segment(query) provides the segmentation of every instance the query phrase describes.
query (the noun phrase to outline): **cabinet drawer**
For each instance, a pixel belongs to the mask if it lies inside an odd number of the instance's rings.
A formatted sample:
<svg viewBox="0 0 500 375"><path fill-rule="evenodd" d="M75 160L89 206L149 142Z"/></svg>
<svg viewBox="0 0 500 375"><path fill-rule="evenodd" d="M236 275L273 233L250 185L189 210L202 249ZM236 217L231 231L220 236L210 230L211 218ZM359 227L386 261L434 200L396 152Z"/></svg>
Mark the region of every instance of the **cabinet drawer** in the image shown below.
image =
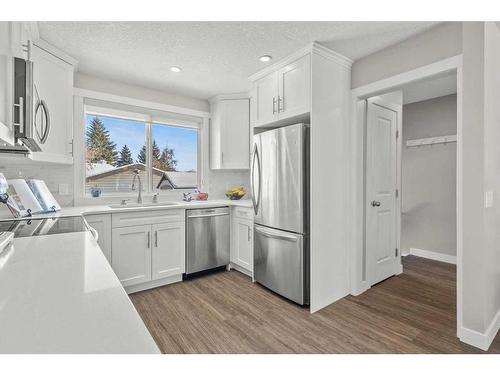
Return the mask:
<svg viewBox="0 0 500 375"><path fill-rule="evenodd" d="M173 210L155 211L125 212L112 214L112 227L124 227L140 225L154 224L163 223L184 221L185 217L184 210L180 209L171 209Z"/></svg>
<svg viewBox="0 0 500 375"><path fill-rule="evenodd" d="M233 209L234 217L237 218L252 220L252 222L254 217L253 214L253 209L251 208L238 207L234 207Z"/></svg>

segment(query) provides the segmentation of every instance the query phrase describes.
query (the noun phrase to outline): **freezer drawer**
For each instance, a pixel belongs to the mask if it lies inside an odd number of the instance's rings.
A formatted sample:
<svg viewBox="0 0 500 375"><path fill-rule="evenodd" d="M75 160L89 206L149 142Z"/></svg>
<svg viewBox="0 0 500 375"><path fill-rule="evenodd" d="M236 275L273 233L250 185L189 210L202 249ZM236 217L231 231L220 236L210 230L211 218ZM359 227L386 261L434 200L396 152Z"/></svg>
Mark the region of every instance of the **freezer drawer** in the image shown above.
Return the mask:
<svg viewBox="0 0 500 375"><path fill-rule="evenodd" d="M230 260L230 232L229 207L189 210L186 211L187 226L186 237L186 273L189 274L229 264Z"/></svg>
<svg viewBox="0 0 500 375"><path fill-rule="evenodd" d="M280 230L273 229L255 224L254 229L254 279L261 284L281 295L299 304L309 304L309 286L307 269L308 265L307 243L304 236Z"/></svg>

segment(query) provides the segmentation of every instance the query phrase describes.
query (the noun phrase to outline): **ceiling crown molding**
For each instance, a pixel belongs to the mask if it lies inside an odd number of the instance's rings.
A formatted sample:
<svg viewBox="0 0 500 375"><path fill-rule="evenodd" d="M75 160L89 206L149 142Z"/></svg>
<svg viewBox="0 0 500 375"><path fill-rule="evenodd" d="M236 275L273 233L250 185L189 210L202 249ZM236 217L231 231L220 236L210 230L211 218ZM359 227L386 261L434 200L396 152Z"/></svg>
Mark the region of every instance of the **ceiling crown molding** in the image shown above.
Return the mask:
<svg viewBox="0 0 500 375"><path fill-rule="evenodd" d="M313 42L305 47L287 56L275 63L249 76L249 81L254 81L263 77L275 71L285 67L285 66L301 57L311 53L315 53L332 61L350 70L354 61L326 47L317 42Z"/></svg>

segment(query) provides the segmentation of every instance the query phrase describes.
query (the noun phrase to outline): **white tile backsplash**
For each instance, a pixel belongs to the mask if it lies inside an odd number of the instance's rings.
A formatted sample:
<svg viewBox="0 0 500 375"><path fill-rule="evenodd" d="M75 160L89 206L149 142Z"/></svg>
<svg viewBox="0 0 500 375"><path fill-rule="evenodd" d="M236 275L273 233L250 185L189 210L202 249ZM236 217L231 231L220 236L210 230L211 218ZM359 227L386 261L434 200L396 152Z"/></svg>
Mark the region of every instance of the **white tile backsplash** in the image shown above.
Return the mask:
<svg viewBox="0 0 500 375"><path fill-rule="evenodd" d="M247 192L247 196L244 198L248 198L250 194L250 172L247 170L210 170L209 191L209 199L218 199L225 198L225 192L231 188L239 186L244 186Z"/></svg>
<svg viewBox="0 0 500 375"><path fill-rule="evenodd" d="M0 156L0 172L4 174L7 179L22 178L28 179L32 178L41 179L45 181L49 189L61 206L71 206L73 203L73 166L49 163L35 162L27 158L20 156ZM67 184L68 191L68 195L59 195L59 184Z"/></svg>

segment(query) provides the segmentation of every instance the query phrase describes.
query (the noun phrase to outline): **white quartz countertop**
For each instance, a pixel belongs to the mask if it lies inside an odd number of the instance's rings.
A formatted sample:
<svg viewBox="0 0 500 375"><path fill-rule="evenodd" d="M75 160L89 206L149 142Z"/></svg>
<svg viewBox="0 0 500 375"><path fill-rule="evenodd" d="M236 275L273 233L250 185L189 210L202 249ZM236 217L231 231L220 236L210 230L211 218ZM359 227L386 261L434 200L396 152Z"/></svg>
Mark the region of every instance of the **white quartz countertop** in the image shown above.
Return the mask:
<svg viewBox="0 0 500 375"><path fill-rule="evenodd" d="M61 210L54 213L40 214L33 215L34 218L54 217L73 216L108 213L129 212L149 210L186 209L206 208L222 206L234 206L252 208L252 201L248 199L237 200L221 199L216 200L198 201L185 202L183 201L177 201L172 205L162 205L161 202L153 206L145 202L145 206L136 206L132 204L125 205L124 207L114 208L110 207L110 205L94 205L67 207L63 207ZM13 219L8 211L5 211L0 214L0 220Z"/></svg>
<svg viewBox="0 0 500 375"><path fill-rule="evenodd" d="M158 348L105 257L90 232L79 232L22 238L15 238L13 244L0 255L0 353L159 353Z"/></svg>

